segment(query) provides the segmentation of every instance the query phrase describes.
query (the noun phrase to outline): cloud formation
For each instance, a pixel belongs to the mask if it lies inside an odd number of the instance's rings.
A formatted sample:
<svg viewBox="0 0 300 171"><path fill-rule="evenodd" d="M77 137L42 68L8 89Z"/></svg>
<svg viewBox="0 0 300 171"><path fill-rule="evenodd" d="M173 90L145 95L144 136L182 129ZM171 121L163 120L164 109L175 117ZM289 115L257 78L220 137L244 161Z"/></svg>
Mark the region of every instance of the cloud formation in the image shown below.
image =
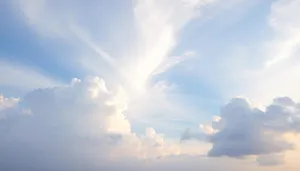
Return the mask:
<svg viewBox="0 0 300 171"><path fill-rule="evenodd" d="M212 148L208 151L208 156L215 157L225 156L234 157L241 157L255 155L267 155L279 153L283 153L288 150L293 150L294 145L283 137L285 133L299 133L300 131L299 127L300 123L300 107L299 103L296 103L287 97L283 97L274 99L273 103L267 107L265 111L252 107L251 106L248 101L242 98L233 98L228 104L221 108L220 113L220 117L216 117L213 121L211 125L202 126L201 128L203 133L193 134L185 133L182 137L183 140L194 139L199 139L213 144ZM266 157L261 157L259 161L268 163Z"/></svg>
<svg viewBox="0 0 300 171"><path fill-rule="evenodd" d="M92 162L96 160L104 160L117 159L125 157L143 159L154 158L171 155L176 155L180 153L179 147L174 143L165 142L163 135L157 134L153 128L147 128L145 135L137 135L131 130L131 126L129 122L123 114L127 107L127 102L121 89L116 88L112 91L107 88L104 81L97 77L88 77L84 80L74 79L70 85L43 89L37 89L29 93L22 99L0 97L0 117L0 137L1 135L0 146L1 151L0 158L0 163L18 167L33 166L38 168L43 167L51 168L48 164L52 163L56 165L61 164L68 167L68 161L73 161ZM36 165L34 161L37 157L40 160Z"/></svg>
<svg viewBox="0 0 300 171"><path fill-rule="evenodd" d="M6 98L2 95L0 95L0 119L6 119L7 116L10 111L8 111L12 109L18 104L19 100L18 98Z"/></svg>
<svg viewBox="0 0 300 171"><path fill-rule="evenodd" d="M268 52L267 56L271 58L266 62L267 68L277 63L292 57L296 54L299 48L300 38L300 25L298 21L300 13L299 11L300 3L298 0L278 0L272 4L271 8L271 12L269 18L269 24L270 26L276 34L275 39L271 42L269 42L268 48Z"/></svg>
<svg viewBox="0 0 300 171"><path fill-rule="evenodd" d="M125 170L131 168L132 159L136 162L135 167L146 167L136 159L150 159L159 160L166 155L171 157L162 159L164 163L158 164L154 162L150 168L171 168L170 161L178 160L187 164L192 159L182 153L179 145L173 142L165 141L164 136L158 133L152 128L147 128L144 135L137 135L130 129L131 125L123 114L126 109L126 99L118 88L111 90L107 89L104 81L97 77L89 77L83 80L74 79L70 85L45 89L38 89L29 93L22 99L0 97L1 110L7 117L0 119L0 146L1 152L0 157L1 169L20 170L26 168L34 170L47 169L61 170L75 168L85 169L90 168L97 169L106 167L113 171L115 162L124 166ZM273 103L264 111L252 108L246 100L238 98L233 100L221 109L220 117L214 117L212 125L200 125L204 132L199 138L202 142L204 138L213 145L207 156L214 157L220 156L239 157L250 155L258 155L257 162L262 165L275 165L283 163L283 156L277 154L293 148L292 144L282 139L281 134L287 132L299 132L299 105L288 98L276 98ZM194 137L187 132L183 140ZM204 158L200 157L198 162L203 162ZM11 108L15 112L7 112ZM215 168L210 164L209 169ZM27 113L24 109L31 109ZM128 161L129 165L122 163Z"/></svg>

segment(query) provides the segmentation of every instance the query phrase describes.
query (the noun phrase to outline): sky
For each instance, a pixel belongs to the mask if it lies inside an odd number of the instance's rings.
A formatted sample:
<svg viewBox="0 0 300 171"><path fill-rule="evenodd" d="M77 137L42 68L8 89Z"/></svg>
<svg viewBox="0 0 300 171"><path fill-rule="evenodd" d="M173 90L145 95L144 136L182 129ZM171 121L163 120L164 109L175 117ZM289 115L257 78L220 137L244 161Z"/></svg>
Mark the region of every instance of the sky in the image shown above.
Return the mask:
<svg viewBox="0 0 300 171"><path fill-rule="evenodd" d="M300 58L300 0L125 0L2 0L0 6L0 170L15 171L27 170L34 171L100 170L115 171L121 169L127 171L203 170L228 171L234 170L259 171L299 171L300 137Z"/></svg>

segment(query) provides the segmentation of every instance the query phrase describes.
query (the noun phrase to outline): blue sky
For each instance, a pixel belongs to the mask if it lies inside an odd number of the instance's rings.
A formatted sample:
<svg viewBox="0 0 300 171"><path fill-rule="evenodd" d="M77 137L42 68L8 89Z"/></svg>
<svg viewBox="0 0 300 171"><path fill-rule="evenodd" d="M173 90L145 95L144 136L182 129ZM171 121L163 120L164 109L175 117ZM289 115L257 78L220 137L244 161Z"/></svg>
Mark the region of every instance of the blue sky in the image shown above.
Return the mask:
<svg viewBox="0 0 300 171"><path fill-rule="evenodd" d="M299 0L229 0L225 1L215 0L92 0L85 1L78 0L8 0L0 2L0 121L2 110L7 112L7 108L14 108L14 111L29 113L35 116L45 112L38 106L57 107L53 112L89 113L92 118L72 118L75 125L90 130L97 130L99 125L103 124L101 135L113 132L123 136L124 132L139 136L136 141L147 144L142 137L147 136L153 137L153 131L160 132L166 136L166 141L178 140L188 127L192 131L191 135L183 139L201 139L206 145L196 145L198 149L206 149L207 144L223 147L215 142L205 142L199 132L210 135L210 131L220 130L213 126L216 116L223 118L228 123L240 125L240 117L226 113L230 110L239 113L255 113L251 108L256 108L268 114L268 106L275 105L274 98L287 97L297 102L300 100L298 89L300 85L299 52L300 37L299 12L300 5ZM277 155L270 158L252 153L240 155L256 155L258 161L271 162L278 159ZM101 124L94 123L96 128L85 125L89 121L93 126L93 115L97 111L101 116ZM213 148L206 154L224 154L230 158L230 154L218 149ZM48 119L63 124L65 118L72 117L66 114L64 118ZM238 97L244 99L249 105L234 99ZM241 111L236 109L235 105L245 108ZM182 150L195 148L185 145ZM31 122L44 122L38 118ZM105 115L113 110L115 115ZM224 135L230 135L224 127ZM4 113L2 118L7 118L9 114ZM82 130L74 133L81 136ZM74 111L71 105L78 105ZM166 156L175 154L166 152ZM297 121L297 116L290 116ZM183 155L191 154L183 151ZM155 134L155 141L159 141Z"/></svg>

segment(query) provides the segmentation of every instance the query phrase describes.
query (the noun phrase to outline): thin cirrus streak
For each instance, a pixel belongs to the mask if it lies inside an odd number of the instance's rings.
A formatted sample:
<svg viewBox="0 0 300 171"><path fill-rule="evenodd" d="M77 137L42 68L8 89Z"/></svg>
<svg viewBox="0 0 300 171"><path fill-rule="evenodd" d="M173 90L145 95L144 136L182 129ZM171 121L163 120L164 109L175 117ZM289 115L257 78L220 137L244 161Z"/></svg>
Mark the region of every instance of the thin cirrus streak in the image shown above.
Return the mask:
<svg viewBox="0 0 300 171"><path fill-rule="evenodd" d="M87 55L74 60L82 64L81 69L87 68L89 71L92 67L94 72L99 74L99 70L103 64L99 59L103 59L106 65L109 65L118 75L117 82L125 81L128 86L141 91L145 90L147 84L151 81L151 77L161 72L165 72L173 66L183 61L182 58L175 61L167 59L176 45L179 39L178 35L183 27L191 20L198 16L198 12L205 6L215 2L214 0L192 0L160 1L156 0L150 1L145 1L137 0L132 2L133 8L134 27L136 30L136 38L132 41L135 46L133 55L124 59L125 62L120 61L99 45L99 41L95 38L97 33L93 32L89 32L89 28L83 25L77 24L77 18L71 15L79 11L71 8L62 13L61 9L52 8L58 2L50 1L43 1L38 3L34 0L28 1L19 1L19 6L24 14L27 24L40 34L49 37L55 37L67 41L71 44L75 44L76 50L83 51L91 51L96 54L91 57ZM42 17L48 17L48 22L44 21ZM62 15L56 18L57 13ZM78 40L78 44L73 42ZM64 3L69 1L64 1Z"/></svg>
<svg viewBox="0 0 300 171"><path fill-rule="evenodd" d="M199 6L199 3L191 4L184 6L184 1L172 1L172 3L169 1L136 1L134 7L135 21L137 29L138 38L137 42L138 42L136 55L132 61L131 67L127 67L132 71L129 73L134 73L135 82L135 86L139 89L143 89L143 87L157 69L163 64L170 53L177 43L178 36L177 35L180 30L185 24L191 20L197 7Z"/></svg>
<svg viewBox="0 0 300 171"><path fill-rule="evenodd" d="M178 40L178 35L181 29L185 25L196 16L199 7L213 1L208 1L204 3L201 1L193 2L178 0L180 1L137 1L133 2L134 16L135 25L137 30L137 38L136 42L135 53L124 62L118 61L112 56L91 40L91 35L89 35L79 26L74 25L71 27L74 34L84 43L94 51L108 64L118 73L119 82L125 83L126 87L130 89L138 90L138 92L145 92L153 76L161 73L166 72L174 66L186 60L188 56L192 56L195 52L191 51L186 52L181 56L176 57L176 59L168 59Z"/></svg>

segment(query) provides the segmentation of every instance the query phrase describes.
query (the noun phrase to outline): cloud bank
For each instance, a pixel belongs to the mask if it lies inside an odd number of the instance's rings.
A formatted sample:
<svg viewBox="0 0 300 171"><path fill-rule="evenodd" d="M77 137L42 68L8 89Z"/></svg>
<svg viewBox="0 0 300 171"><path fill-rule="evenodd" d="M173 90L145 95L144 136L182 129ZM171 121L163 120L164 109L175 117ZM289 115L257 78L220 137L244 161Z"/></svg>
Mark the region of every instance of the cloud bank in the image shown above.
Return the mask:
<svg viewBox="0 0 300 171"><path fill-rule="evenodd" d="M0 125L0 147L1 151L0 162L3 169L19 170L23 168L42 169L69 169L74 167L85 168L93 167L98 168L103 168L106 162L120 162L128 160L133 160L139 163L139 159L159 161L177 160L181 155L186 160L191 153L183 150L183 144L179 144L172 140L166 140L162 134L158 134L153 128L147 128L145 134L138 135L132 131L130 122L123 114L127 107L127 99L120 88L107 89L104 80L97 77L88 77L82 80L73 79L70 85L43 89L37 89L29 93L22 99L0 97L0 112L1 116ZM257 160L259 164L267 166L284 163L282 155L285 151L294 149L294 144L284 139L283 134L290 132L298 133L300 129L299 125L300 119L299 111L300 105L289 98L275 98L273 103L264 111L252 107L245 99L239 98L232 99L227 105L221 108L220 117L215 117L211 125L200 125L204 133L194 134L186 132L182 138L183 141L195 138L212 144L212 148L207 152L207 157L215 157L226 156L234 158L240 158L246 156L258 156ZM200 156L199 160L206 160Z"/></svg>

